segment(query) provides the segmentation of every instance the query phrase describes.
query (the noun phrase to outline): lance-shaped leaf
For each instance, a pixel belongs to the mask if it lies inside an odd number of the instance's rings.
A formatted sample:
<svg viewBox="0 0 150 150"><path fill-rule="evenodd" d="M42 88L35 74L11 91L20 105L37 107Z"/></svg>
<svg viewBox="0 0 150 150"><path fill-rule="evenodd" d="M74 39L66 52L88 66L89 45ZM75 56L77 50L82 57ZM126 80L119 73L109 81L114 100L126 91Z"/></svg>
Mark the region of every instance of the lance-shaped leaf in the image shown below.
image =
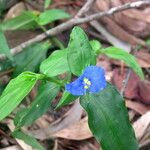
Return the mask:
<svg viewBox="0 0 150 150"><path fill-rule="evenodd" d="M124 61L125 65L126 64L134 70L137 74L138 75L142 78L140 79L144 79L144 75L142 71L142 70L137 62L135 57L127 52L119 48L113 47L109 47L105 49L101 49L100 52L108 56L109 57L114 59L118 59Z"/></svg>
<svg viewBox="0 0 150 150"><path fill-rule="evenodd" d="M107 83L107 87L103 90L98 93L88 94L84 96L81 97L80 102L82 106L86 111L88 115L88 120L89 126L94 136L101 145L103 149L104 150L138 150L138 144L136 140L134 132L129 121L128 112L125 106L124 100L123 99L119 93L112 85L108 84Z"/></svg>
<svg viewBox="0 0 150 150"><path fill-rule="evenodd" d="M67 60L67 49L63 49L65 50L58 50L54 52L46 59L41 63L40 67L40 71L44 74L45 74L50 77L52 77L60 74L69 71L69 68Z"/></svg>
<svg viewBox="0 0 150 150"><path fill-rule="evenodd" d="M29 72L24 72L14 79L9 82L9 83L0 97L0 120L4 119L4 118L12 112L14 108L18 107L17 106L23 99L31 90L35 84L37 80L41 78L41 76L42 75Z"/></svg>
<svg viewBox="0 0 150 150"><path fill-rule="evenodd" d="M25 125L29 125L33 123L33 122L41 116L50 108L52 100L55 98L59 91L59 89L60 89L58 85L53 83L47 82L43 82L40 86L38 92L38 94L35 99L34 98L32 105L27 108L23 109L17 113L16 117L15 118L14 122L16 126L16 127L20 127Z"/></svg>
<svg viewBox="0 0 150 150"><path fill-rule="evenodd" d="M40 63L46 58L46 54L49 47L50 47L50 43L49 42L45 42L43 43L39 43L31 45L28 47L24 49L24 51L18 54L14 57L15 63L15 70L13 75L15 76L21 73L21 72L28 71L37 72L39 68Z"/></svg>
<svg viewBox="0 0 150 150"><path fill-rule="evenodd" d="M13 60L13 58L10 52L10 50L8 46L7 41L4 34L2 30L0 28L0 54L4 54L11 60Z"/></svg>
<svg viewBox="0 0 150 150"><path fill-rule="evenodd" d="M57 9L50 9L52 10L47 10L40 14L38 20L37 21L39 25L46 25L47 24L55 21L61 19L69 18L70 17L68 13L64 12L63 10Z"/></svg>
<svg viewBox="0 0 150 150"><path fill-rule="evenodd" d="M93 51L87 36L83 30L79 27L74 27L70 36L70 41L68 47L68 54L67 59L68 57L68 62L70 69L72 73L78 76L82 74L82 72L85 68L86 67L90 65L95 65L96 58Z"/></svg>
<svg viewBox="0 0 150 150"><path fill-rule="evenodd" d="M37 150L45 150L45 148L33 137L29 135L24 133L24 132L18 130L16 131L15 131L12 133L13 137L17 138L24 141L24 142Z"/></svg>
<svg viewBox="0 0 150 150"><path fill-rule="evenodd" d="M31 29L35 29L38 25L36 21L37 19L37 15L34 13L30 11L26 11L24 12L18 16L15 17L5 21L2 23L2 30L24 30Z"/></svg>

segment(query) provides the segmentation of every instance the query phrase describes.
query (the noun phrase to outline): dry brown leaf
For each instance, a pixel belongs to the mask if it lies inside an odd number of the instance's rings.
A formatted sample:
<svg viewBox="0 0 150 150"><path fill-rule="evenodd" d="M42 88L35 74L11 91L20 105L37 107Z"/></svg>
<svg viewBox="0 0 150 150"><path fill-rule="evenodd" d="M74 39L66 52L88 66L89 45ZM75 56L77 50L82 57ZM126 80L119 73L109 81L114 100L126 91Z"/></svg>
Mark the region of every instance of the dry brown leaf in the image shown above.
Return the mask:
<svg viewBox="0 0 150 150"><path fill-rule="evenodd" d="M98 150L100 148L96 148L95 145L94 145L89 142L86 142L82 144L81 143L78 150Z"/></svg>
<svg viewBox="0 0 150 150"><path fill-rule="evenodd" d="M57 120L48 126L49 127L38 129L39 130L30 131L29 133L31 134L38 139L45 140L43 139L47 139L49 138L54 134L65 128L66 128L71 125L74 124L80 120L82 113L83 110L79 103L79 101L77 100L71 109L65 114L64 115L63 117Z"/></svg>
<svg viewBox="0 0 150 150"><path fill-rule="evenodd" d="M21 150L23 149L19 147L21 146L15 145L13 146L8 147L4 148L1 148L0 150Z"/></svg>
<svg viewBox="0 0 150 150"><path fill-rule="evenodd" d="M149 52L144 50L139 50L141 51L137 51L135 54L138 62L142 68L150 68L150 53Z"/></svg>
<svg viewBox="0 0 150 150"><path fill-rule="evenodd" d="M112 19L108 17L105 17L101 19L108 31L121 40L131 44L132 45L141 44L139 45L144 45L144 46L146 45L144 41L136 37L129 33L120 26Z"/></svg>
<svg viewBox="0 0 150 150"><path fill-rule="evenodd" d="M16 140L17 142L23 150L33 150L31 146L27 145L24 141L17 139ZM15 126L13 122L13 120L9 119L6 120L6 121L9 128L12 132L15 130Z"/></svg>
<svg viewBox="0 0 150 150"><path fill-rule="evenodd" d="M86 117L80 121L81 122L74 124L76 125L71 126L66 129L62 130L55 134L54 133L54 137L59 137L67 139L76 140L82 140L90 138L93 136L88 126L88 124L87 117ZM150 124L150 111L149 111L142 116L133 124L133 128L134 128L137 139L140 140L141 138L144 134L147 128Z"/></svg>
<svg viewBox="0 0 150 150"><path fill-rule="evenodd" d="M134 121L133 128L134 128L137 139L140 140L143 136L144 135L146 130L150 124L150 111L149 111L142 116L135 122Z"/></svg>
<svg viewBox="0 0 150 150"><path fill-rule="evenodd" d="M105 25L107 30L111 33L118 38L131 44L134 45L138 44L145 45L145 42L139 37L148 37L150 34L150 25L149 27L150 19L150 7L146 7L145 9L133 9L127 10L120 12L116 13L110 17L103 17L101 20L101 22ZM105 11L113 7L115 7L119 6L128 2L130 2L133 0L96 0L95 7L96 10L99 11Z"/></svg>
<svg viewBox="0 0 150 150"><path fill-rule="evenodd" d="M150 81L143 80L145 81L139 81L138 85L139 89L138 91L140 91L138 93L139 99L143 102L147 104L150 104Z"/></svg>
<svg viewBox="0 0 150 150"><path fill-rule="evenodd" d="M13 18L21 14L22 12L26 10L26 8L23 2L19 2L21 3L18 3L9 9L8 13L6 14L5 19L6 20Z"/></svg>
<svg viewBox="0 0 150 150"><path fill-rule="evenodd" d="M133 110L142 115L149 111L150 111L150 106L147 106L139 102L128 100L125 101L127 107Z"/></svg>
<svg viewBox="0 0 150 150"><path fill-rule="evenodd" d="M91 132L88 126L87 119L87 117L84 118L77 123L67 128L60 131L55 134L54 133L54 137L58 137L72 140L82 140L87 139L92 137L92 136Z"/></svg>
<svg viewBox="0 0 150 150"><path fill-rule="evenodd" d="M137 99L138 97L138 83L140 80L140 78L132 71L127 84L124 94L126 98L133 99ZM128 71L127 72L127 68L126 70L125 68L123 72L120 71L122 70L117 68L112 71L114 71L113 75L112 82L119 90L120 91L122 89L123 83L122 81L126 78L126 75Z"/></svg>

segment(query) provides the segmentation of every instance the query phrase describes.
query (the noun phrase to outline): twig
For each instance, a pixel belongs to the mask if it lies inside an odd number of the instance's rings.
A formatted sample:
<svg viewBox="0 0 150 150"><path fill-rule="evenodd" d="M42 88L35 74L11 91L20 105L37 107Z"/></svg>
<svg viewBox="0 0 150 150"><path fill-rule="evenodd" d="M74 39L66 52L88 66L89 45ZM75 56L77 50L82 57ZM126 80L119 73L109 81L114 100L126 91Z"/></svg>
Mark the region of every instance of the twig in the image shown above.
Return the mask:
<svg viewBox="0 0 150 150"><path fill-rule="evenodd" d="M128 70L125 80L123 80L122 84L122 88L120 92L121 95L123 96L128 82L131 74L131 69L128 69Z"/></svg>
<svg viewBox="0 0 150 150"><path fill-rule="evenodd" d="M87 2L85 4L79 11L76 15L75 18L79 18L80 17L89 10L91 5L92 5L95 0L87 0Z"/></svg>
<svg viewBox="0 0 150 150"><path fill-rule="evenodd" d="M126 51L130 52L131 48L131 45L117 38L107 31L99 22L94 20L95 21L91 21L90 24L92 27L93 27L106 38L108 42L117 47L125 50Z"/></svg>
<svg viewBox="0 0 150 150"><path fill-rule="evenodd" d="M116 7L110 9L110 10L98 13L96 13L92 15L82 18L74 18L53 28L49 30L46 32L48 36L53 36L59 34L64 31L67 30L75 25L76 25L89 22L90 21L98 19L104 16L109 16L117 12L122 11L127 9L136 8L147 5L150 5L150 0L141 1L143 0L135 2L127 3L126 4ZM20 52L26 47L33 43L41 41L47 37L45 34L46 33L43 33L28 41L27 41L12 49L11 50L12 55L14 55L19 52ZM6 56L4 55L0 55L0 60L2 60L6 58Z"/></svg>
<svg viewBox="0 0 150 150"><path fill-rule="evenodd" d="M129 68L126 76L122 83L122 88L120 92L121 95L124 96L124 93L126 89L127 85L128 82L131 74L131 70L132 72L131 68ZM134 55L136 57L135 53L133 52L138 50L138 46L134 46L131 50L130 53Z"/></svg>

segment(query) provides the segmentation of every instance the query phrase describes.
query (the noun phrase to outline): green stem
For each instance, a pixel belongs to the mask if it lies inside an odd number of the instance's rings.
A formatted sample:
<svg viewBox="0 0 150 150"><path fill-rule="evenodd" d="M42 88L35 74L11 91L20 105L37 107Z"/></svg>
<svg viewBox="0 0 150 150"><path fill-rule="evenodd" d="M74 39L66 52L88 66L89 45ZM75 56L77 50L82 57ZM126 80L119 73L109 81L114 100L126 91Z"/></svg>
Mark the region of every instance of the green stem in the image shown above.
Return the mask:
<svg viewBox="0 0 150 150"><path fill-rule="evenodd" d="M63 87L64 87L65 83L63 80L60 80L49 77L44 78L48 81L55 83Z"/></svg>
<svg viewBox="0 0 150 150"><path fill-rule="evenodd" d="M58 38L54 37L51 38L52 42L54 42L60 49L64 49L65 48L63 44Z"/></svg>

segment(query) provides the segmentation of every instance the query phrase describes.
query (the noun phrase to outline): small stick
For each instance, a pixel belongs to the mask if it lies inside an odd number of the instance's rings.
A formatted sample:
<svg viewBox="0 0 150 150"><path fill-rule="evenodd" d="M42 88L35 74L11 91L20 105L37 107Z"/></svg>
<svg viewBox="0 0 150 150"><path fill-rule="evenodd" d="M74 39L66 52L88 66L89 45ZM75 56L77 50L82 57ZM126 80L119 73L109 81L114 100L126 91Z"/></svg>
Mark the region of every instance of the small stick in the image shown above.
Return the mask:
<svg viewBox="0 0 150 150"><path fill-rule="evenodd" d="M131 69L128 69L128 72L126 76L125 80L123 80L122 84L123 84L122 88L120 92L121 95L123 96L128 82L131 74Z"/></svg>

